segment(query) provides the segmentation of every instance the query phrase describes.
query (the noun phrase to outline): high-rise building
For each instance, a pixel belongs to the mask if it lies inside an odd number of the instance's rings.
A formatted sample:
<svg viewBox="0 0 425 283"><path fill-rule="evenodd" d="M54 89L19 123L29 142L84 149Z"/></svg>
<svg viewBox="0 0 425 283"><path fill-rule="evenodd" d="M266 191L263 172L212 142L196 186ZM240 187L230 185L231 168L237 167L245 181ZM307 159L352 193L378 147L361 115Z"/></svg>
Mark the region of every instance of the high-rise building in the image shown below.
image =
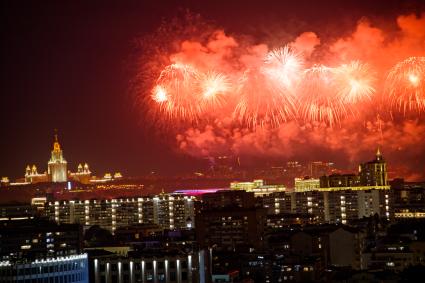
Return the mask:
<svg viewBox="0 0 425 283"><path fill-rule="evenodd" d="M56 133L55 137L55 141L53 145L53 149L51 153L51 157L48 163L48 174L51 182L66 182L67 180L67 161L64 159L62 150Z"/></svg>
<svg viewBox="0 0 425 283"><path fill-rule="evenodd" d="M334 164L330 162L317 161L313 161L308 164L309 173L311 178L319 178L324 175L328 175L328 174L332 173L332 172L334 168Z"/></svg>
<svg viewBox="0 0 425 283"><path fill-rule="evenodd" d="M360 181L361 185L366 186L388 186L387 172L386 163L384 159L381 154L380 149L378 148L375 159L369 162L364 163L359 166L359 173Z"/></svg>
<svg viewBox="0 0 425 283"><path fill-rule="evenodd" d="M204 196L202 206L197 210L195 224L196 222L196 237L202 247L211 247L215 245L220 249L227 250L248 250L253 248L257 250L262 249L263 245L263 237L266 220L266 212L264 208L255 207L255 203L253 200L253 193L241 191L237 192L231 191L221 191L221 192Z"/></svg>
<svg viewBox="0 0 425 283"><path fill-rule="evenodd" d="M350 221L367 217L377 214L383 217L390 218L391 195L389 190L385 189L347 189L343 190L317 190L302 192L291 192L271 194L262 197L262 206L267 209L268 214L274 214L289 213L302 215L307 214L313 216L315 221L322 223L346 223Z"/></svg>
<svg viewBox="0 0 425 283"><path fill-rule="evenodd" d="M87 226L98 225L103 228L109 230L113 233L118 227L126 227L138 224L157 224L163 229L176 229L193 228L194 224L194 198L189 196L161 194L156 196L152 196L135 198L103 199L50 201L46 203L45 215L58 223L79 223Z"/></svg>

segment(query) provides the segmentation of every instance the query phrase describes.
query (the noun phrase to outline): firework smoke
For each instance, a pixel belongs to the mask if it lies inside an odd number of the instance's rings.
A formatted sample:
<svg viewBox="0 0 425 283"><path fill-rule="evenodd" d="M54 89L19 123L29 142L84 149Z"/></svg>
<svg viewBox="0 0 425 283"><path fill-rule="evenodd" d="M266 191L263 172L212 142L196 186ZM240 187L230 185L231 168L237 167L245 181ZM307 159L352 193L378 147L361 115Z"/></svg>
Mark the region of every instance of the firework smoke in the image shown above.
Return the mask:
<svg viewBox="0 0 425 283"><path fill-rule="evenodd" d="M425 101L425 13L420 18L414 15L400 16L396 19L397 29L390 33L374 26L369 20L361 19L352 33L340 38L322 39L313 31L303 32L291 42L284 42L279 46L271 46L265 42L254 44L242 36L228 35L221 29L194 23L179 25L175 32L162 28L150 45L161 46L160 51L149 53L136 77L136 88L153 120L168 127L168 132L176 137L178 148L182 151L195 156L205 156L225 153L249 156L279 156L289 158L300 156L331 159L336 152L354 163L363 158L379 144L386 151L397 157L404 156L402 152L410 150L405 156L425 156L425 147L410 148L422 142L413 137L423 138ZM375 124L379 116L379 127Z"/></svg>

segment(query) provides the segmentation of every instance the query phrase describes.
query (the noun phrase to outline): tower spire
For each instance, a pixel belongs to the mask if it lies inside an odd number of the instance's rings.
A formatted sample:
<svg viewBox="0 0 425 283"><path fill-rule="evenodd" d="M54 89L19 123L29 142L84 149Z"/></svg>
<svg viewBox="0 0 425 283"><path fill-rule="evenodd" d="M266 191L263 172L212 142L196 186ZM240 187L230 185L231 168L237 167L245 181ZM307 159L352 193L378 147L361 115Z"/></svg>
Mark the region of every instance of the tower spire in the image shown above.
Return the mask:
<svg viewBox="0 0 425 283"><path fill-rule="evenodd" d="M380 150L380 146L378 146L377 149L376 156L376 160L382 160L382 155Z"/></svg>
<svg viewBox="0 0 425 283"><path fill-rule="evenodd" d="M59 152L60 150L60 145L58 139L57 129L55 129L54 139L53 150L55 152Z"/></svg>

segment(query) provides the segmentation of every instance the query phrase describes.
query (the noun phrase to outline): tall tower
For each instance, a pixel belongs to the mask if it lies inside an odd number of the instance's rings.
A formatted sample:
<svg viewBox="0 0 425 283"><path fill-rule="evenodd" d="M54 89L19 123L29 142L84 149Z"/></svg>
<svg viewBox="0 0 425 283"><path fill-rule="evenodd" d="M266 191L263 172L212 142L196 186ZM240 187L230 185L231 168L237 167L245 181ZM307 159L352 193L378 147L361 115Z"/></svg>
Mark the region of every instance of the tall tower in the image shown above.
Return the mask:
<svg viewBox="0 0 425 283"><path fill-rule="evenodd" d="M51 157L48 163L48 170L49 180L53 182L66 182L67 180L67 162L64 158L63 155L63 151L62 151L59 143L58 140L57 134L55 134L55 140L53 145L53 149L51 153Z"/></svg>

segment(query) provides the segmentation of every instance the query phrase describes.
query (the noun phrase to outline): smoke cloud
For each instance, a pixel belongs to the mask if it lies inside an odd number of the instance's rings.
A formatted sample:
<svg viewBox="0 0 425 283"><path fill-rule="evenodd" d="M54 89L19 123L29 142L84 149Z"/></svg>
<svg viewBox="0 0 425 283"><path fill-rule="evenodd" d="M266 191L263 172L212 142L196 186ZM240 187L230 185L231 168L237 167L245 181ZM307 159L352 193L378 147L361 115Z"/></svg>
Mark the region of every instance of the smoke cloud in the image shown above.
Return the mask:
<svg viewBox="0 0 425 283"><path fill-rule="evenodd" d="M398 26L395 30L386 30L376 27L369 19L360 19L353 33L342 37L323 40L313 31L306 31L298 35L294 35L293 40L284 44L303 54L306 66L321 64L332 66L358 60L369 63L378 75L377 91L368 103L363 103L355 115L346 118L338 125L331 127L322 123L311 123L294 119L275 127L267 126L252 128L234 122L234 111L218 110L213 113L205 113L205 120L199 123L176 127L176 131L170 131L174 137L173 145L180 152L198 157L225 155L245 156L247 160L255 158L290 160L328 160L352 169L360 162L371 159L378 145L388 161L390 170L394 171L393 176L401 176L411 180L425 179L425 120L424 113L409 113L405 115L388 111L382 85L389 69L398 62L412 56L425 56L425 13L418 17L414 15L401 15L392 21ZM193 34L189 39L180 38L180 33L173 42L173 50L169 51L165 64L183 62L196 65L200 69L205 71L213 69L230 74L236 79L245 71L262 64L266 55L274 46L270 46L267 42L255 43L247 37L226 34L223 29L211 29ZM229 101L236 101L236 94L230 94ZM160 51L161 57L164 58L164 52Z"/></svg>

